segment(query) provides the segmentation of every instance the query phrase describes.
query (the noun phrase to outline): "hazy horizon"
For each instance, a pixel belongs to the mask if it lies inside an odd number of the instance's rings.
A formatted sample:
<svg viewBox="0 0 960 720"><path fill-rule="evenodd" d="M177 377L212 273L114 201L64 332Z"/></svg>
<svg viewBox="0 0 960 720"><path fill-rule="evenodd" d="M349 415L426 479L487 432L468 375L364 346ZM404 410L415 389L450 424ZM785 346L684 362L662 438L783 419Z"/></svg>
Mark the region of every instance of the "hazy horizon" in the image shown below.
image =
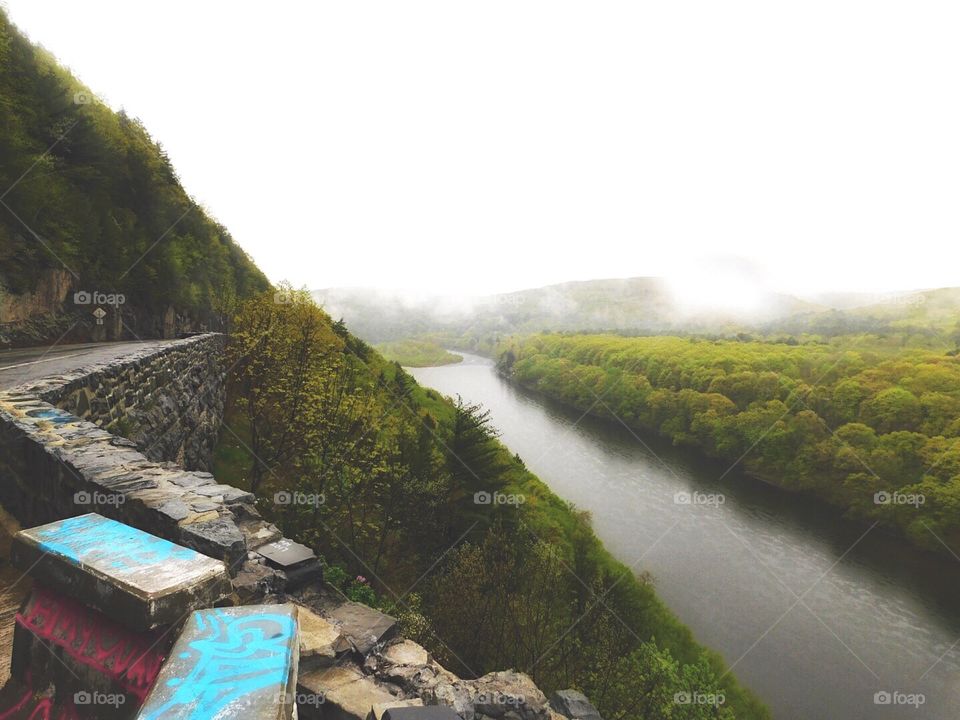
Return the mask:
<svg viewBox="0 0 960 720"><path fill-rule="evenodd" d="M960 54L952 34L960 9L943 2L905 13L893 6L815 3L798 10L753 2L690 8L617 3L601 8L564 3L485 4L482 9L434 2L366 7L167 2L77 4L59 0L5 0L12 21L62 61L109 104L139 118L168 153L187 190L224 225L271 279L313 288L345 287L414 288L433 294L484 295L603 277L671 276L696 295L706 282L724 284L726 258L736 258L760 287L806 298L834 292L899 292L956 285L960 219L953 210L958 190L960 99L948 92Z"/></svg>

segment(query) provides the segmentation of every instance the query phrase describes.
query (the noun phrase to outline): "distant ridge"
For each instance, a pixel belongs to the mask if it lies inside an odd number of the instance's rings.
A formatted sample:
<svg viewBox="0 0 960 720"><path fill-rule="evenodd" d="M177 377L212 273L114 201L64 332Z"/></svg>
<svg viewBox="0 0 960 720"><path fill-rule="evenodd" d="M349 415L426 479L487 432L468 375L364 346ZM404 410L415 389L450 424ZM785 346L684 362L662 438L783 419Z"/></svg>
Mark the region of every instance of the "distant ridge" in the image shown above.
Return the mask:
<svg viewBox="0 0 960 720"><path fill-rule="evenodd" d="M651 277L563 282L543 287L465 299L358 288L333 288L313 291L314 296L335 318L343 318L354 332L369 342L378 343L435 335L439 341L468 349L481 337L488 344L504 334L550 331L579 332L613 332L632 335L673 333L730 336L745 333L831 336L860 332L912 332L946 344L960 343L960 287L889 293L830 293L807 300L781 293L764 293L755 312L716 309L686 310L677 302L666 279ZM471 342L457 344L457 338L467 338Z"/></svg>
<svg viewBox="0 0 960 720"><path fill-rule="evenodd" d="M467 300L440 296L411 298L398 291L379 292L361 288L334 288L314 291L314 295L333 317L343 317L357 334L372 342L383 342L431 332L536 332L545 330L594 332L602 330L628 332L700 331L742 325L750 321L769 321L805 312L821 311L823 307L786 294L769 293L762 297L759 309L752 317L732 310L721 310L691 314L678 303L665 279L656 276L564 282L542 287L474 298Z"/></svg>

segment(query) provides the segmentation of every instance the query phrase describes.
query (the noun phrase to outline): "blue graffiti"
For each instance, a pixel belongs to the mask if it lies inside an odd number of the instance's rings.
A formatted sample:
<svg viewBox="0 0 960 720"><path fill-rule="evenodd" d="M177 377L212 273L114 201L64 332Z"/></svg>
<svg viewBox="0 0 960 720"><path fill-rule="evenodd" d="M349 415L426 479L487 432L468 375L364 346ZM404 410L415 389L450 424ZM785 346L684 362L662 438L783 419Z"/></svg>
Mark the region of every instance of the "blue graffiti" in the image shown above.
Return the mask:
<svg viewBox="0 0 960 720"><path fill-rule="evenodd" d="M142 569L149 566L177 560L194 560L198 553L113 520L96 515L85 515L64 520L42 529L38 533L39 548L45 552L60 556L73 564L92 564L97 558L105 560L114 569Z"/></svg>
<svg viewBox="0 0 960 720"><path fill-rule="evenodd" d="M179 720L210 720L232 703L272 686L276 687L277 695L266 700L275 706L288 680L292 666L292 639L297 630L293 615L280 612L253 612L242 608L239 615L222 609L196 611L193 616L195 628L183 631L199 636L187 643L187 650L181 650L177 657L191 668L186 676L167 679L164 686L173 689L166 701L162 702L167 693L160 688L156 689L139 716L140 720L154 720L165 717L175 717ZM239 706L231 717L249 718L250 707ZM149 708L155 695L162 704L154 709ZM176 667L181 663L172 663L167 667Z"/></svg>
<svg viewBox="0 0 960 720"><path fill-rule="evenodd" d="M64 424L80 420L77 417L56 408L29 410L26 414L30 417L49 421L55 424Z"/></svg>

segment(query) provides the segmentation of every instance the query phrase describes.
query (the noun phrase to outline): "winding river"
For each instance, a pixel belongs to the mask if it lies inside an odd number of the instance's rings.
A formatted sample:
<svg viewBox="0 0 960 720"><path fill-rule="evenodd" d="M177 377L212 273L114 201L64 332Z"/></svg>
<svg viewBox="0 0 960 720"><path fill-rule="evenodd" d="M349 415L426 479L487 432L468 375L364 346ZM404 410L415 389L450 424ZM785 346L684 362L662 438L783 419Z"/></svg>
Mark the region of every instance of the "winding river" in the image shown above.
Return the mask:
<svg viewBox="0 0 960 720"><path fill-rule="evenodd" d="M504 441L555 493L592 513L595 530L613 554L630 567L653 574L659 594L702 643L720 652L743 683L753 689L771 708L777 720L868 720L887 718L955 720L960 717L960 562L921 554L875 529L853 526L819 503L790 495L733 472L718 480L725 469L651 438L636 435L620 425L592 418L526 391L498 377L490 360L466 354L462 364L409 370L421 384L487 407Z"/></svg>

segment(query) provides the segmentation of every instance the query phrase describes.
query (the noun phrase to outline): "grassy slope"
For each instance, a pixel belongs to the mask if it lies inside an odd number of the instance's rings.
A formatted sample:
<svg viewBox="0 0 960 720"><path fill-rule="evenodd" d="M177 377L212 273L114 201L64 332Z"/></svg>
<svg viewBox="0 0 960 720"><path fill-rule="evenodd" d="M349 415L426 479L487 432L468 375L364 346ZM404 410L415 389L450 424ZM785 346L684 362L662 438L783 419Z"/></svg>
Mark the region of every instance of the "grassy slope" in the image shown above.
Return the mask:
<svg viewBox="0 0 960 720"><path fill-rule="evenodd" d="M389 360L397 362L406 367L425 367L459 363L463 360L462 356L451 353L435 342L428 340L411 340L398 341L383 343L376 346L377 350Z"/></svg>

